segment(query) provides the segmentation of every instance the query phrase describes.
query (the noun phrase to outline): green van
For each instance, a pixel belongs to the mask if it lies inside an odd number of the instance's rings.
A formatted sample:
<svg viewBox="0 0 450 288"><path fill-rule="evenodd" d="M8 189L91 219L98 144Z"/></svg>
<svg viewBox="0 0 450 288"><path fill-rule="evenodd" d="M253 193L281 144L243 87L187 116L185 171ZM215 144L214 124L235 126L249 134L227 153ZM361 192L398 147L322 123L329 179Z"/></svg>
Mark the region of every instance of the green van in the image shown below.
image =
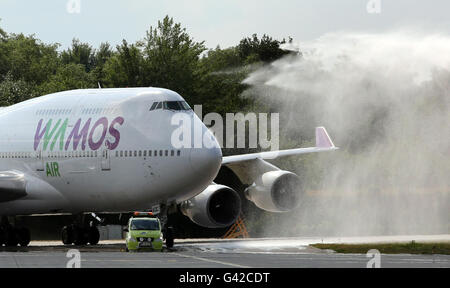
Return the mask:
<svg viewBox="0 0 450 288"><path fill-rule="evenodd" d="M153 217L134 217L129 220L127 229L124 230L127 232L126 237L126 251L162 251L163 246L163 242L160 222L158 218Z"/></svg>

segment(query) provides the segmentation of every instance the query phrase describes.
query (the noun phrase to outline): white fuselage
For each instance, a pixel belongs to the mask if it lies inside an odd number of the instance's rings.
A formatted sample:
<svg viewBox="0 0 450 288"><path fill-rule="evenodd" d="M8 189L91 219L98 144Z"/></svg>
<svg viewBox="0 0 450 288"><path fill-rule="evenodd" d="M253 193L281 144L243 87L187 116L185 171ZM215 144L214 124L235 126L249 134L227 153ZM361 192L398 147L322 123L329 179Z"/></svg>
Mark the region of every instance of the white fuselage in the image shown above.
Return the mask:
<svg viewBox="0 0 450 288"><path fill-rule="evenodd" d="M199 124L204 134L207 129L193 111L151 110L153 103L167 101L184 101L183 97L169 90L154 88L128 88L126 89L107 89L77 90L53 94L26 101L0 110L0 174L4 171L16 171L24 174L27 195L14 201L0 202L0 215L21 215L55 213L104 212L118 212L152 208L154 204L180 202L191 198L200 193L212 182L221 166L222 156L220 147L211 148L175 148L172 144L172 133L177 127L170 124L174 113L187 113L195 126Z"/></svg>

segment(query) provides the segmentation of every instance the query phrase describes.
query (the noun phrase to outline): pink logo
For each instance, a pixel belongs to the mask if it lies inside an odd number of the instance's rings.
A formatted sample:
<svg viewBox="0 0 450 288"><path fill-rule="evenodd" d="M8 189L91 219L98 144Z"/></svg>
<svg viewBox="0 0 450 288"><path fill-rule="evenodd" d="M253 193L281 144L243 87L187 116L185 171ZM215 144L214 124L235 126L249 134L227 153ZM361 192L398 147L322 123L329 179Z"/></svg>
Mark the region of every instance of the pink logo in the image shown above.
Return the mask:
<svg viewBox="0 0 450 288"><path fill-rule="evenodd" d="M98 150L105 143L107 148L110 150L114 150L118 147L120 140L120 133L118 127L123 125L124 121L124 117L116 117L110 124L106 117L101 117L91 126L92 122L92 118L90 118L84 123L82 123L82 119L79 118L66 139L66 132L68 125L68 119L64 120L60 119L53 125L53 119L49 119L43 127L44 119L41 119L38 123L34 139L34 150L37 150L43 139L42 150L46 151L48 147L51 152L55 149L62 151L63 150L68 151L72 146L72 150L76 150L81 143L81 149L86 151L86 143L92 151ZM108 135L108 134L115 140L105 140ZM94 140L94 136L99 136L98 140Z"/></svg>

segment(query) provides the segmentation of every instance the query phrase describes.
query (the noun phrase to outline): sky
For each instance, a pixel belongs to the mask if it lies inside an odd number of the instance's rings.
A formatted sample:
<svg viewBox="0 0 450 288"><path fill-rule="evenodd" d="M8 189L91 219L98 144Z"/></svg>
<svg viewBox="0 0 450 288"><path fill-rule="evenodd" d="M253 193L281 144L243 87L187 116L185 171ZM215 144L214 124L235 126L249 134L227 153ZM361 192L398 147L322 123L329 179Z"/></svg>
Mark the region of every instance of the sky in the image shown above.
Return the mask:
<svg viewBox="0 0 450 288"><path fill-rule="evenodd" d="M9 33L35 34L37 38L47 43L61 43L61 49L68 48L75 37L96 47L103 42L108 42L113 45L117 45L125 38L129 43L143 39L147 30L168 14L181 24L196 41L205 41L207 48L215 48L218 44L223 48L237 45L241 39L256 33L260 35L265 33L277 39L293 37L295 42L299 43L316 39L326 33L342 31L351 32L382 32L395 29L411 29L450 34L450 18L447 13L450 9L450 1L446 0L314 0L285 0L281 1L269 0L220 0L93 0L0 0L0 27ZM67 8L69 1L73 4L71 9ZM372 4L371 9L367 9L367 4ZM76 2L80 3L78 12Z"/></svg>

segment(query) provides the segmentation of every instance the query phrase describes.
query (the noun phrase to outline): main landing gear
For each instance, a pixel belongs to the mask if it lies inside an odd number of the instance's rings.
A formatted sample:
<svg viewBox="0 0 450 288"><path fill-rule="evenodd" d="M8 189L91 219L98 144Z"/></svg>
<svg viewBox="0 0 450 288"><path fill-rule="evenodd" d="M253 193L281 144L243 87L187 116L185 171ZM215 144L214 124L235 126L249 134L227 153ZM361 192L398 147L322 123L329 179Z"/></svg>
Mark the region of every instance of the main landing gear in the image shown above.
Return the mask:
<svg viewBox="0 0 450 288"><path fill-rule="evenodd" d="M4 245L7 247L15 247L18 245L25 247L29 245L30 241L30 232L27 228L21 227L17 227L11 224L6 216L2 216L0 224L0 247Z"/></svg>
<svg viewBox="0 0 450 288"><path fill-rule="evenodd" d="M89 244L92 245L97 245L100 239L100 234L95 222L94 220L89 223L85 223L85 215L77 215L76 219L73 224L63 227L61 234L62 242L66 245L70 245L74 244L78 246L81 246Z"/></svg>

